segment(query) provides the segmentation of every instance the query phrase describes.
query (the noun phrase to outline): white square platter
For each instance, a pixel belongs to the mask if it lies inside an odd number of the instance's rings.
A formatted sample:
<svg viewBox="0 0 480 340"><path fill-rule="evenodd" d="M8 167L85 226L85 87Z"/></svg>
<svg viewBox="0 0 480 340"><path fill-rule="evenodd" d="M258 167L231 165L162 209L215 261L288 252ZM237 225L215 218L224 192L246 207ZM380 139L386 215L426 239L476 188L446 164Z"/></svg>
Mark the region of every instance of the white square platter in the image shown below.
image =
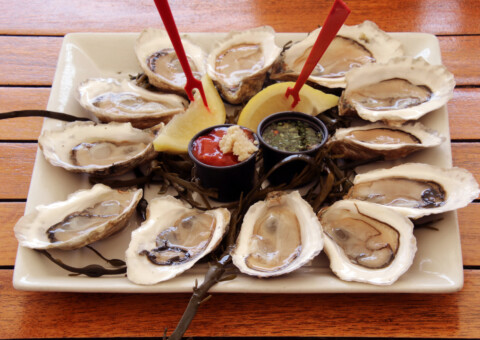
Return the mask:
<svg viewBox="0 0 480 340"><path fill-rule="evenodd" d="M341 281L330 271L328 259L323 252L310 264L286 276L269 279L261 279L240 275L233 280L219 283L212 288L211 292L260 293L435 293L457 291L463 287L463 269L459 230L456 212L442 214L443 219L435 224L436 230L426 228L415 230L418 249L413 265L398 281L389 286L379 286ZM138 33L73 33L65 36L61 50L47 109L82 116L88 116L74 98L78 84L90 77L124 77L141 71L134 53L134 43ZM145 286L133 284L123 275L109 277L91 278L83 276L70 276L67 272L50 262L42 255L30 249L19 247L15 265L13 281L14 287L21 290L49 291L141 293L164 292L191 292L196 279L202 282L207 264L200 264L172 280L154 285ZM67 195L81 188L89 187L88 179L84 176L69 173L46 162L41 152L37 152L26 208L26 214L36 206L66 199ZM445 106L420 119L423 123L447 137L445 142L438 147L412 155L400 162L416 161L446 167L452 167L451 147L449 137L448 114ZM416 57L421 56L433 64L441 64L440 48L435 36L422 33L392 33L391 35L402 42L408 55ZM128 228L106 240L96 242L93 246L107 257L123 259L129 240L132 227ZM51 251L54 256L73 266L83 266L93 263L104 264L86 248L74 251ZM207 52L216 40L222 38L226 33L190 33ZM277 33L277 44L281 46L288 41L297 41L306 37L305 33ZM46 118L43 129L48 129L59 123Z"/></svg>

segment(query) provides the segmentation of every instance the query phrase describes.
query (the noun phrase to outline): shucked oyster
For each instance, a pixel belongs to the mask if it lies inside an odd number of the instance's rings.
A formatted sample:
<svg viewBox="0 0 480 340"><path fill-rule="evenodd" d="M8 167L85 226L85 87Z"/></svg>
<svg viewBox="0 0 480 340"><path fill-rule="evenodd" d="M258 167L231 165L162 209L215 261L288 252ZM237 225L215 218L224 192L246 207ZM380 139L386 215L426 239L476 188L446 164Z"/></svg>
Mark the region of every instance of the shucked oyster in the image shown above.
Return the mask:
<svg viewBox="0 0 480 340"><path fill-rule="evenodd" d="M444 137L439 136L437 132L427 129L423 124L419 123L413 124L408 124L397 127L390 127L382 123L378 123L336 130L335 135L329 140L328 144L332 146L332 152L342 154L345 158L356 159L367 159L382 155L384 159L389 160L404 157L415 151L440 145L443 141Z"/></svg>
<svg viewBox="0 0 480 340"><path fill-rule="evenodd" d="M320 224L311 206L303 200L297 190L288 194L284 192L271 192L265 201L261 201L251 206L245 215L232 257L233 262L240 271L246 274L261 277L278 276L294 271L307 263L314 257L319 254L323 247L323 237Z"/></svg>
<svg viewBox="0 0 480 340"><path fill-rule="evenodd" d="M366 202L347 200L337 202L331 206L320 211L318 216L324 232L325 251L330 260L330 267L335 274L343 280L364 282L381 285L392 284L404 273L408 270L412 263L416 252L416 240L413 234L413 223L407 218L389 208Z"/></svg>
<svg viewBox="0 0 480 340"><path fill-rule="evenodd" d="M137 39L135 46L135 52L141 67L144 71L152 85L160 89L185 94L184 88L186 83L185 75L169 37L165 30L149 28L143 31ZM181 39L190 67L195 78L201 79L205 72L205 68L204 64L206 55L204 51L183 35Z"/></svg>
<svg viewBox="0 0 480 340"><path fill-rule="evenodd" d="M403 56L403 49L401 43L380 30L376 24L370 21L366 21L361 24L353 26L343 25L311 74L308 80L323 86L331 88L345 88L345 75L351 68L360 66L364 64L376 62L383 63L394 57ZM295 81L299 75L321 30L319 27L309 34L307 38L295 44L284 52L283 56L274 65L271 75L271 79Z"/></svg>
<svg viewBox="0 0 480 340"><path fill-rule="evenodd" d="M383 121L390 125L402 125L405 121L418 119L427 113L437 109L446 104L453 95L455 84L454 76L442 65L431 65L422 58L400 57L383 64L375 63L353 69L346 74L347 85L339 103L339 115L357 115L361 118L372 122Z"/></svg>
<svg viewBox="0 0 480 340"><path fill-rule="evenodd" d="M467 205L480 194L479 186L472 174L464 169L455 167L451 168L443 168L421 163L408 163L388 169L380 169L357 175L354 179L354 185L349 191L345 198L371 202L387 206L407 217L416 218L432 214L436 214L461 208Z"/></svg>
<svg viewBox="0 0 480 340"><path fill-rule="evenodd" d="M162 122L167 123L174 115L185 111L189 102L182 97L174 94L167 94L149 91L140 87L125 79L120 81L112 78L93 78L87 80L81 84L78 89L79 96L78 101L84 108L93 113L103 122L130 122L135 128L149 128Z"/></svg>
<svg viewBox="0 0 480 340"><path fill-rule="evenodd" d="M80 190L70 195L66 201L56 202L49 205L41 205L36 207L35 211L22 217L14 227L15 234L21 246L37 249L45 249L56 248L68 250L82 247L106 237L122 229L135 211L135 208L142 196L142 189L127 191L114 190L102 184L97 184L89 190Z"/></svg>
<svg viewBox="0 0 480 340"><path fill-rule="evenodd" d="M214 82L225 100L232 104L238 104L247 100L260 91L263 85L266 75L273 63L280 54L281 50L275 43L275 31L270 27L267 26L239 32L232 32L223 40L214 47L208 56L207 61L207 70L208 74Z"/></svg>
<svg viewBox="0 0 480 340"><path fill-rule="evenodd" d="M153 132L133 128L130 123L95 124L94 122L75 122L62 125L61 129L48 131L44 131L38 140L39 146L45 157L52 165L62 167L69 171L86 173L98 176L104 176L112 174L121 174L144 162L154 158L158 154L154 151L153 142L154 136Z"/></svg>
<svg viewBox="0 0 480 340"><path fill-rule="evenodd" d="M230 212L224 208L218 208L213 210L203 211L187 207L187 205L171 196L152 199L147 208L147 219L139 228L132 232L132 238L126 253L127 273L128 279L137 284L153 284L173 278L190 268L199 260L214 249L219 243L225 234L230 218Z"/></svg>

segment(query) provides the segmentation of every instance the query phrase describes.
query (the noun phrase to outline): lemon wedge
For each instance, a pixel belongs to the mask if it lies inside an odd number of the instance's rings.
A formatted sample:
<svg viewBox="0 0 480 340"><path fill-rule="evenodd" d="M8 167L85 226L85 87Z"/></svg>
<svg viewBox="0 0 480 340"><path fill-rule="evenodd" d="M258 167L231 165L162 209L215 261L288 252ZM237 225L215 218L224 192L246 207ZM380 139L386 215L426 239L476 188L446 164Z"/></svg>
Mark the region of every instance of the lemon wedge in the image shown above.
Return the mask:
<svg viewBox="0 0 480 340"><path fill-rule="evenodd" d="M170 153L186 153L188 148L188 144L195 134L206 128L211 126L225 123L226 117L225 106L211 80L207 75L202 78L202 83L209 108L209 111L204 105L200 94L197 90L194 95L194 99L185 112L175 115L159 133L153 143L156 151L162 151Z"/></svg>
<svg viewBox="0 0 480 340"><path fill-rule="evenodd" d="M264 118L274 113L285 111L292 111L291 106L293 102L293 96L285 97L285 93L288 87L294 87L295 82L284 82L277 83L267 87L251 98L240 114L237 124L251 129L252 131L256 131L259 124ZM338 97L330 94L326 94L307 85L303 85L299 93L300 97L300 101L293 110L312 115L317 115L322 112L335 106L338 104Z"/></svg>

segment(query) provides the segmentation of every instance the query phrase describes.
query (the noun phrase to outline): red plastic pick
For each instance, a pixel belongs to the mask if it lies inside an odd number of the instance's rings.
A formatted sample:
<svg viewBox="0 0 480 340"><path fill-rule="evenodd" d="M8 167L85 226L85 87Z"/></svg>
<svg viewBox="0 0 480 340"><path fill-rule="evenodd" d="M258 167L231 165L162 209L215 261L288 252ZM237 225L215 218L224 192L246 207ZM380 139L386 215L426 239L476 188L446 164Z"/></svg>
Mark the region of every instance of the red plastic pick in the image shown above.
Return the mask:
<svg viewBox="0 0 480 340"><path fill-rule="evenodd" d="M293 109L298 103L300 101L299 92L302 87L332 41L350 13L350 10L342 0L335 0L335 1L316 40L299 76L296 81L294 88L289 87L284 95L288 98L291 94L294 99L291 108Z"/></svg>
<svg viewBox="0 0 480 340"><path fill-rule="evenodd" d="M164 24L171 41L181 65L186 77L186 81L185 90L190 100L194 101L193 90L194 88L199 89L204 105L208 108L207 100L205 94L201 81L200 81L194 77L192 72L179 35L169 4L167 0L154 0L155 4Z"/></svg>

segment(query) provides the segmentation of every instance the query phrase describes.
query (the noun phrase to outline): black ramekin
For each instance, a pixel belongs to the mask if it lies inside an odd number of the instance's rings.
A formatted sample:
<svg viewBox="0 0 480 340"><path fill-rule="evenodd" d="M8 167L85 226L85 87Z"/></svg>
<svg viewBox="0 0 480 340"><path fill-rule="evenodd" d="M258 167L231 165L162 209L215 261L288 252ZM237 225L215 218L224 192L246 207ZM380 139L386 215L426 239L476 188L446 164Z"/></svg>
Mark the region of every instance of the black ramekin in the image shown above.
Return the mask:
<svg viewBox="0 0 480 340"><path fill-rule="evenodd" d="M258 126L257 131L258 138L262 149L265 173L267 173L272 167L285 158L292 155L303 155L311 157L314 157L320 149L325 143L328 137L328 130L322 121L315 117L304 113L292 111L284 111L268 116L262 120ZM285 120L299 120L306 123L323 135L322 141L314 148L309 150L294 152L290 152L277 149L265 142L262 136L263 133L268 126L279 121L283 121ZM300 172L307 164L305 161L297 160L284 165L280 167L271 174L268 179L273 184L277 184L290 182L295 175Z"/></svg>
<svg viewBox="0 0 480 340"><path fill-rule="evenodd" d="M253 187L255 176L255 164L257 152L253 153L249 158L237 164L228 166L215 166L206 164L196 159L193 153L193 144L195 140L201 136L206 135L214 129L221 127L229 127L235 124L222 124L209 127L199 132L193 137L188 146L188 154L195 164L194 174L199 180L201 185L206 188L212 188L218 190L218 201L227 202L238 200L242 192L246 195ZM258 146L258 139L255 133L244 127L240 128L251 131Z"/></svg>

